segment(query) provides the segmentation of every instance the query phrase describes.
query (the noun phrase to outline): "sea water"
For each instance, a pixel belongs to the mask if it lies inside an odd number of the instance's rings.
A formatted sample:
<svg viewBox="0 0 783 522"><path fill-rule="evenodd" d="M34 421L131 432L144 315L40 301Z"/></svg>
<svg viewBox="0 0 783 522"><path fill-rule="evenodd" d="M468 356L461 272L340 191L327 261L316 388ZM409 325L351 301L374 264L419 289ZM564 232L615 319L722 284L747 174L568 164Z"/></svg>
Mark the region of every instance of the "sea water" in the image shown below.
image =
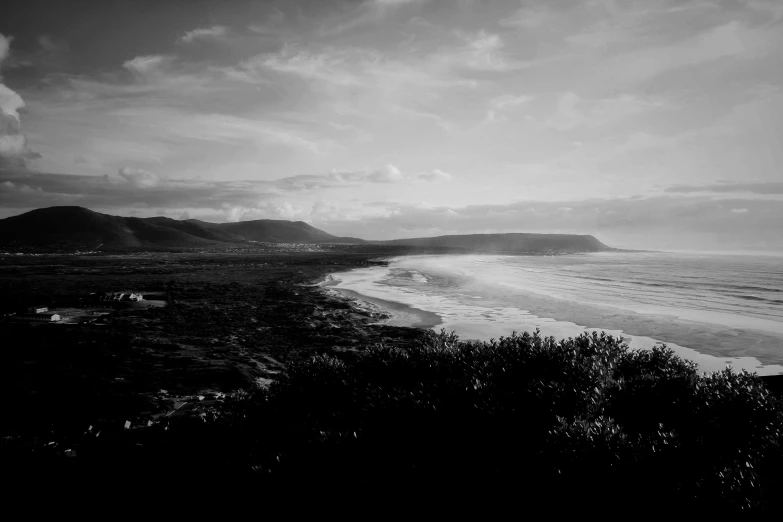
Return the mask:
<svg viewBox="0 0 783 522"><path fill-rule="evenodd" d="M440 319L425 326L457 332L462 338L484 340L539 329L543 335L565 338L596 330L623 337L632 348L646 349L664 343L679 354L698 363L702 371L716 371L730 366L763 374L783 373L783 258L769 256L739 256L660 253L599 253L591 254L548 256L455 255L396 257L386 266L375 266L332 275L332 287L379 302L397 303ZM397 314L395 324L417 326L416 313Z"/></svg>

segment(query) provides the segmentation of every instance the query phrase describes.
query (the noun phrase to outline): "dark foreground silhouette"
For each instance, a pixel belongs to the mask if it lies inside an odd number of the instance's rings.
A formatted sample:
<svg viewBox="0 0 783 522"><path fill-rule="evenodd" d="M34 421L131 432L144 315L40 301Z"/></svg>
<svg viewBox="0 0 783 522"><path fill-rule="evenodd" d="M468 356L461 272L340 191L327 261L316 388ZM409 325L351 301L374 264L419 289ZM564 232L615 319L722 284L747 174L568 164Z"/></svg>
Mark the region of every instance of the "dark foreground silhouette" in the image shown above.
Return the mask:
<svg viewBox="0 0 783 522"><path fill-rule="evenodd" d="M324 354L290 366L286 375L267 388L236 395L200 418L162 425L137 439L85 436L81 446L81 464L61 469L69 475L78 470L103 476L119 469L125 474L154 476L164 470L167 477L194 480L239 480L259 494L330 491L353 495L397 496L400 503L420 495L434 502L443 491L490 505L524 502L527 508L548 506L551 513L627 508L649 512L763 512L776 509L781 483L781 404L754 375L728 371L699 376L695 364L681 359L666 347L632 352L617 338L595 334L559 341L525 333L489 343L465 342L446 332L428 335L416 346L403 349L380 346L369 348L350 365Z"/></svg>

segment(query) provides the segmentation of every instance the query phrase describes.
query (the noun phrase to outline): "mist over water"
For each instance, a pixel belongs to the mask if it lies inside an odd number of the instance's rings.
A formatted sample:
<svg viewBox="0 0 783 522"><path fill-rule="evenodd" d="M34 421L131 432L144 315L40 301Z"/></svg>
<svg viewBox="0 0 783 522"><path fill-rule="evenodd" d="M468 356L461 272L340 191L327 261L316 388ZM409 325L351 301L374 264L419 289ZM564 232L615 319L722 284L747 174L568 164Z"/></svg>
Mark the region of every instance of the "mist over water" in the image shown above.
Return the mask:
<svg viewBox="0 0 783 522"><path fill-rule="evenodd" d="M444 256L414 256L395 258L388 267L372 267L333 275L337 289L346 289L363 296L398 303L439 315L442 323L433 327L454 330L463 338L487 340L539 328L544 335L560 338L576 336L585 331L597 330L625 337L632 348L648 348L663 342L683 356L697 362L703 372L723 369L726 365L763 374L783 373L783 274L778 257L731 256L659 253L599 253L579 255L547 256L450 255ZM396 324L417 325L411 314L396 317Z"/></svg>

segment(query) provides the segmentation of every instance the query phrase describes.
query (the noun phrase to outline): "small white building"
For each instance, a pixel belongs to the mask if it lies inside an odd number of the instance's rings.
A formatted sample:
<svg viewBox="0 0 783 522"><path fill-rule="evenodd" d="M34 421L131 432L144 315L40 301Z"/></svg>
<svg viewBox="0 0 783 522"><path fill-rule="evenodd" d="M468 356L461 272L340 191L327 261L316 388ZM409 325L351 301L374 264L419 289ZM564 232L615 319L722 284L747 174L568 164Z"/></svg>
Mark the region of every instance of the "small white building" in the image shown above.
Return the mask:
<svg viewBox="0 0 783 522"><path fill-rule="evenodd" d="M33 306L28 308L27 307L27 312L31 314L35 314L44 313L48 312L48 307L46 306Z"/></svg>

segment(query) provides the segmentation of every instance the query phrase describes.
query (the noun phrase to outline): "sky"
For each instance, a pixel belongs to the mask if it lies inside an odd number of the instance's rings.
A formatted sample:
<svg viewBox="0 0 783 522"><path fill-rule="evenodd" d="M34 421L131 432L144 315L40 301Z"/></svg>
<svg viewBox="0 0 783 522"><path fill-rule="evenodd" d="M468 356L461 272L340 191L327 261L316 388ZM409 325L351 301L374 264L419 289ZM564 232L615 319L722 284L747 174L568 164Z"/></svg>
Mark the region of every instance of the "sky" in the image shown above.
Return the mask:
<svg viewBox="0 0 783 522"><path fill-rule="evenodd" d="M9 0L0 19L0 218L54 205L77 205L120 216L194 218L217 222L271 218L301 220L336 235L380 239L467 233L538 232L591 234L617 248L783 253L783 2L779 0L288 0L284 1L214 0Z"/></svg>

